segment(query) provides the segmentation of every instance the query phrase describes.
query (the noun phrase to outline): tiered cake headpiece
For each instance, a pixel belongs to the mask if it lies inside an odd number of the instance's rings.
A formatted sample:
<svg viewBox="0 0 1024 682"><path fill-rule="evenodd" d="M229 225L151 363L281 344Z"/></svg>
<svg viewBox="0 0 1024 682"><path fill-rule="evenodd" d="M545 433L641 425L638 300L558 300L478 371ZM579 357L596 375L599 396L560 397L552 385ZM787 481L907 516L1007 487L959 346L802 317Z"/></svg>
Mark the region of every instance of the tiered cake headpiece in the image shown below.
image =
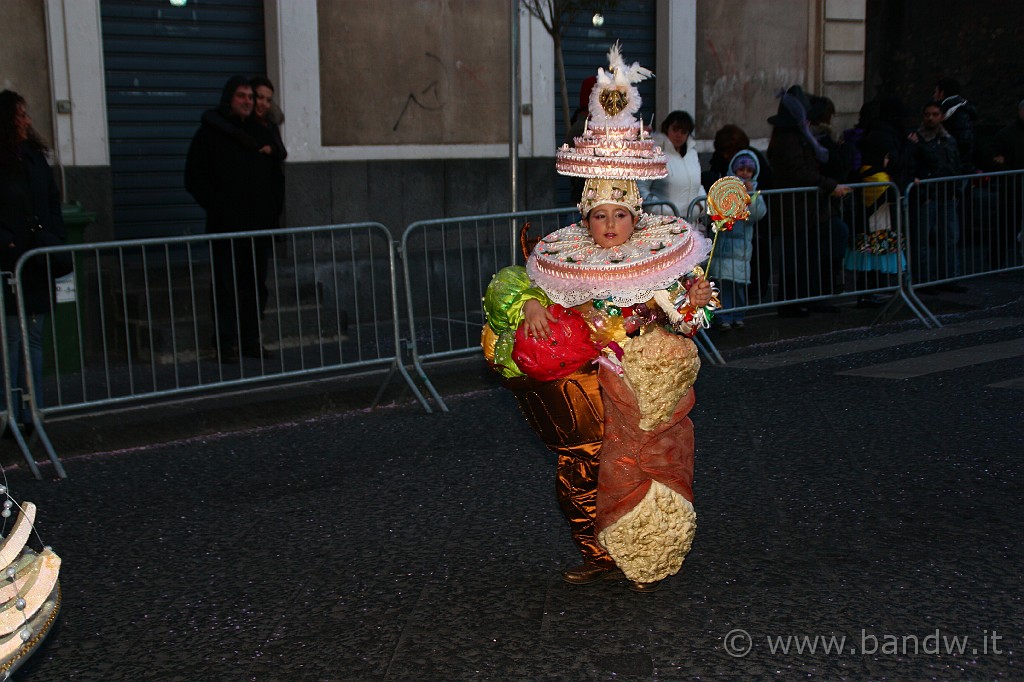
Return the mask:
<svg viewBox="0 0 1024 682"><path fill-rule="evenodd" d="M637 216L641 212L642 204L635 180L659 179L667 175L665 155L644 132L643 122L634 117L643 102L635 84L654 74L635 62L627 67L621 55L620 47L617 42L608 52L609 70L599 68L596 82L589 101L589 116L583 136L574 138L574 148L565 143L556 153L556 169L560 174L587 178L579 208L584 217L594 206L607 203L625 207Z"/></svg>

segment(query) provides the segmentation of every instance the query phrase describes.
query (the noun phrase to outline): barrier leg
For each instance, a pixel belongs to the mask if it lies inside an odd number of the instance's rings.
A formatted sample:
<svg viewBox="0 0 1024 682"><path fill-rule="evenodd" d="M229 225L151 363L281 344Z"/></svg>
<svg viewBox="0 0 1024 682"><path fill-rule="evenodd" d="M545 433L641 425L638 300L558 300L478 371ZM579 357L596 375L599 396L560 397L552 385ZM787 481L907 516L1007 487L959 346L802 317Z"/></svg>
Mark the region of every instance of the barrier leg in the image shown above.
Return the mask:
<svg viewBox="0 0 1024 682"><path fill-rule="evenodd" d="M44 448L50 460L53 465L58 478L67 479L67 474L59 458L56 453L43 425L43 421L40 417L37 411L33 408L32 413L32 422L35 428L35 432Z"/></svg>
<svg viewBox="0 0 1024 682"><path fill-rule="evenodd" d="M11 419L7 413L0 421L0 430L5 430L9 428L15 441L22 453L34 477L38 480L42 480L42 475L35 461L20 429L16 420Z"/></svg>
<svg viewBox="0 0 1024 682"><path fill-rule="evenodd" d="M700 329L697 334L694 335L693 339L698 348L711 362L711 364L722 366L726 364L724 359L704 329Z"/></svg>

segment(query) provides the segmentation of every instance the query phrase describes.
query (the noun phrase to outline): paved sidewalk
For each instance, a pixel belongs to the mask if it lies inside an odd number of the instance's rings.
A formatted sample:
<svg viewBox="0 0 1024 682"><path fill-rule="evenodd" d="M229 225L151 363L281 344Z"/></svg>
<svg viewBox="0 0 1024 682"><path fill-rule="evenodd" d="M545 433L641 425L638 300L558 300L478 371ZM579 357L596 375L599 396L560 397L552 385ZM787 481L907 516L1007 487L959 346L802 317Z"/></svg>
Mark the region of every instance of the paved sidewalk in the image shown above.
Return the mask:
<svg viewBox="0 0 1024 682"><path fill-rule="evenodd" d="M23 469L7 470L14 496L39 505L38 532L62 557L63 613L48 641L19 674L26 680L676 680L713 677L756 678L932 679L1021 677L1022 602L1022 389L1023 365L1019 356L934 371L903 381L849 373L876 365L1010 342L1024 333L1024 304L1017 302L947 320L947 327L982 317L1008 321L939 337L911 324L752 344L731 354L750 359L866 338L871 350L810 354L812 359L767 368L705 366L697 383L696 541L682 571L655 594L635 594L623 582L577 587L561 582L557 570L574 562L574 551L553 495L553 461L523 422L511 397L475 369L437 375L452 412L427 416L415 403L297 419L288 423L111 452L66 457L69 480L34 481Z"/></svg>

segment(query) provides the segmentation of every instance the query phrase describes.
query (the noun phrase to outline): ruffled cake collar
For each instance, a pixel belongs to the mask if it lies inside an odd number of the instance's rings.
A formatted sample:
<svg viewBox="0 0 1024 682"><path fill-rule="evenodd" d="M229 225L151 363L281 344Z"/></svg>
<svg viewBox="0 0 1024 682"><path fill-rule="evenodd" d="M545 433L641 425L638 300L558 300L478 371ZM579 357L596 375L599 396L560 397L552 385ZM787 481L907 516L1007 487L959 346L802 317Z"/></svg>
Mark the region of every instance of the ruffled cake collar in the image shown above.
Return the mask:
<svg viewBox="0 0 1024 682"><path fill-rule="evenodd" d="M583 223L576 223L555 231L538 242L526 265L528 275L555 302L567 307L579 305L589 300L610 299L615 305L628 306L649 301L657 290L665 289L706 259L711 248L711 240L703 236L686 221L678 217L643 214L629 240L622 245L613 247L598 246Z"/></svg>

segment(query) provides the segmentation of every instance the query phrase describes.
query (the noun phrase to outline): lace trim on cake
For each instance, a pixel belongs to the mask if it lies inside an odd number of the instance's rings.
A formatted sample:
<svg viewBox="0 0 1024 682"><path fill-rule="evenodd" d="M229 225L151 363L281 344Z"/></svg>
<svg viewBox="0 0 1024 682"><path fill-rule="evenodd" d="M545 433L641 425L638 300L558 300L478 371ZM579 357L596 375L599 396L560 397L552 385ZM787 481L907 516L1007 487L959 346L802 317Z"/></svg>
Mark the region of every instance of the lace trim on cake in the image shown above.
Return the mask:
<svg viewBox="0 0 1024 682"><path fill-rule="evenodd" d="M685 221L677 217L643 214L641 220L629 241L620 246L607 248L597 246L583 224L574 224L556 231L538 243L526 264L528 276L547 293L552 301L568 307L579 305L589 300L608 299L615 305L628 306L649 301L656 291L667 288L706 259L712 242L697 232Z"/></svg>

